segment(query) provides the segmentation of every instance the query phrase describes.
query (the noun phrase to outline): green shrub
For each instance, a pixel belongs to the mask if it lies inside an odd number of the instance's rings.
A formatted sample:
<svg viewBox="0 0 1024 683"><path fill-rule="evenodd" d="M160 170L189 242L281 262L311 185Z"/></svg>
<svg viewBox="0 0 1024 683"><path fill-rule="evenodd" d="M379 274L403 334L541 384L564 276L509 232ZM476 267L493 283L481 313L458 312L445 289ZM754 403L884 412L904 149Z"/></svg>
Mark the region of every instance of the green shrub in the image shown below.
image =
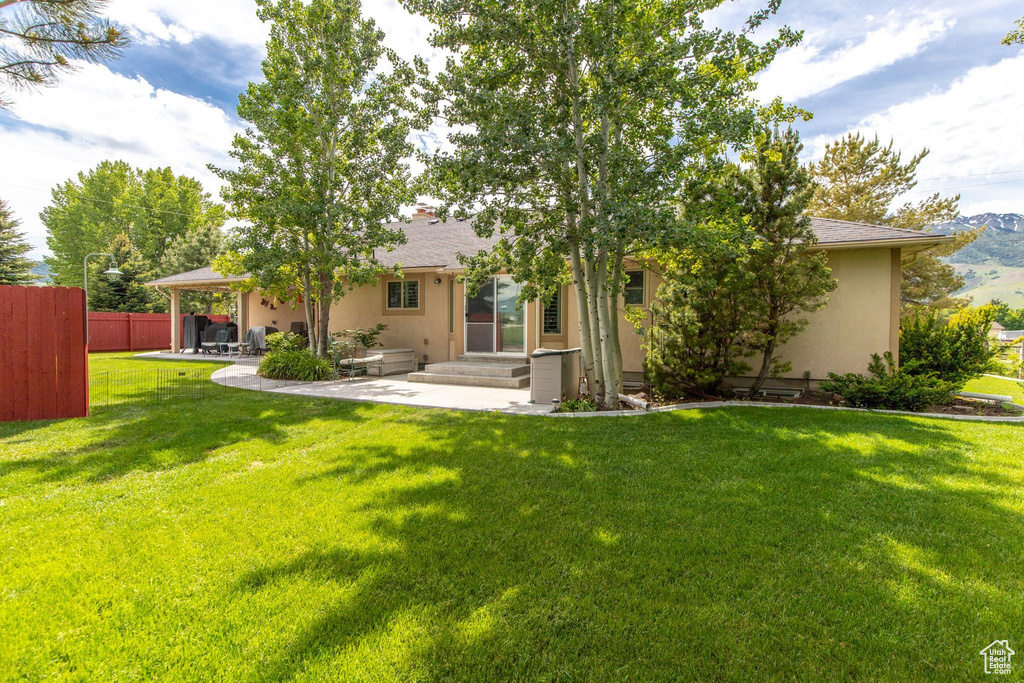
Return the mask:
<svg viewBox="0 0 1024 683"><path fill-rule="evenodd" d="M989 332L997 310L992 305L979 308L966 308L957 312L946 322L941 321L936 313L916 313L903 322L900 338L901 363L905 372L914 375L926 375L932 373L961 389L969 380L995 369L994 359L1000 351L1000 346L989 339Z"/></svg>
<svg viewBox="0 0 1024 683"><path fill-rule="evenodd" d="M367 351L372 349L379 345L379 336L389 328L386 324L377 324L376 326L368 329L360 328L347 330L335 333L332 336L339 340L345 347L354 347L358 346Z"/></svg>
<svg viewBox="0 0 1024 683"><path fill-rule="evenodd" d="M576 398L564 398L561 402L556 412L570 413L583 412L596 412L597 408L596 404L588 398L582 397Z"/></svg>
<svg viewBox="0 0 1024 683"><path fill-rule="evenodd" d="M821 383L822 390L839 395L849 405L862 408L919 411L931 406L949 403L960 386L940 378L934 373L921 374L909 372L906 367L896 371L893 355L887 351L884 358L874 353L869 367L870 377L855 373L840 375L829 373L827 382Z"/></svg>
<svg viewBox="0 0 1024 683"><path fill-rule="evenodd" d="M327 380L333 378L334 374L332 363L326 359L320 358L305 348L296 350L284 350L270 351L264 356L259 365L258 374L265 378L303 381L310 382Z"/></svg>
<svg viewBox="0 0 1024 683"><path fill-rule="evenodd" d="M290 332L286 333L277 332L266 337L267 350L270 352L283 351L297 351L309 348L309 343L307 338Z"/></svg>

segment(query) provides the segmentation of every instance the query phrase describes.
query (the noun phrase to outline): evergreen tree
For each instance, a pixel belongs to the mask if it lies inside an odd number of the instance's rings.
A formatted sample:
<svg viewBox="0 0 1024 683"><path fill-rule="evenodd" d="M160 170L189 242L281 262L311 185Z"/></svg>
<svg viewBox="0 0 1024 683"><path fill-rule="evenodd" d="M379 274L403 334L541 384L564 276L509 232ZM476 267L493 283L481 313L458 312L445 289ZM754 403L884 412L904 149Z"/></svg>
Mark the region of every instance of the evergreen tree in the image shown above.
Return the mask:
<svg viewBox="0 0 1024 683"><path fill-rule="evenodd" d="M116 58L128 42L124 29L99 15L107 0L0 0L0 82L12 89L21 89L54 84L61 73L74 69L71 60L98 62ZM8 98L0 91L0 109L9 104Z"/></svg>
<svg viewBox="0 0 1024 683"><path fill-rule="evenodd" d="M116 236L105 251L114 255L114 263L121 272L120 276L102 274L109 268L109 264L102 260L90 266L90 277L89 304L90 310L99 311L148 313L156 311L157 307L153 290L144 284L149 276L144 260L126 232Z"/></svg>
<svg viewBox="0 0 1024 683"><path fill-rule="evenodd" d="M161 261L158 276L165 276L184 272L212 265L217 257L224 251L224 237L219 227L208 225L178 236L168 247ZM211 292L182 292L182 310L202 311L208 314L213 312L214 302L224 296Z"/></svg>
<svg viewBox="0 0 1024 683"><path fill-rule="evenodd" d="M710 216L683 248L659 254L657 260L663 266L662 283L651 309L655 328L647 338L647 357L644 367L656 393L667 398L688 395L703 397L716 394L726 377L743 375L752 369L743 359L753 354L744 346L751 325L752 302L750 294L757 275L747 265L752 232L744 221L718 221ZM689 204L688 217L696 219L696 204Z"/></svg>
<svg viewBox="0 0 1024 683"><path fill-rule="evenodd" d="M837 286L827 266L827 256L821 251L810 251L817 242L806 211L812 200L814 186L809 170L798 161L803 146L797 133L791 128L780 134L777 130L764 136L753 156L751 169L735 175L738 203L754 234L746 267L756 274L750 293L755 302L750 331L749 348L762 354L762 362L748 395L755 396L770 373L780 373L790 370L788 364L782 364L775 354L779 347L806 328L807 320L799 314L822 309L826 302L826 295Z"/></svg>
<svg viewBox="0 0 1024 683"><path fill-rule="evenodd" d="M0 200L0 285L29 285L37 279L32 272L33 262L24 256L31 250L31 245L26 242L23 234L18 229L20 221L15 218L8 205L4 200Z"/></svg>
<svg viewBox="0 0 1024 683"><path fill-rule="evenodd" d="M904 202L895 210L890 210L894 203L915 187L917 168L929 151L923 150L905 163L891 142L883 146L878 138L868 139L859 134L851 134L826 146L824 158L810 168L818 187L808 211L814 216L917 230L955 218L958 214L959 195L943 198L937 193L916 203ZM908 309L915 307L952 308L965 306L969 301L952 296L966 284L952 267L940 260L973 242L980 235L980 230L959 232L955 242L935 248L905 261L903 265L902 301Z"/></svg>

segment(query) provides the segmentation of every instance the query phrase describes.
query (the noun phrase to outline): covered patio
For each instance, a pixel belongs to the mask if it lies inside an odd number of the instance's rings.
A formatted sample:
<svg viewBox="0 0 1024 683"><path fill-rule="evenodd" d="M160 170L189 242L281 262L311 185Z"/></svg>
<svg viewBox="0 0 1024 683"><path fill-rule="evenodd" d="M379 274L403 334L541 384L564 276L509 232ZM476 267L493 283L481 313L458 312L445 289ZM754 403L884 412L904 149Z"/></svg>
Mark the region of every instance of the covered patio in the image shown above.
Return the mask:
<svg viewBox="0 0 1024 683"><path fill-rule="evenodd" d="M170 303L171 337L170 352L176 354L182 352L181 325L181 293L185 291L231 293L232 287L248 279L248 276L228 277L220 276L209 266L191 271L161 278L145 283L159 291L169 298ZM238 329L239 340L243 339L249 327L248 294L240 291L235 293L236 311L233 317Z"/></svg>

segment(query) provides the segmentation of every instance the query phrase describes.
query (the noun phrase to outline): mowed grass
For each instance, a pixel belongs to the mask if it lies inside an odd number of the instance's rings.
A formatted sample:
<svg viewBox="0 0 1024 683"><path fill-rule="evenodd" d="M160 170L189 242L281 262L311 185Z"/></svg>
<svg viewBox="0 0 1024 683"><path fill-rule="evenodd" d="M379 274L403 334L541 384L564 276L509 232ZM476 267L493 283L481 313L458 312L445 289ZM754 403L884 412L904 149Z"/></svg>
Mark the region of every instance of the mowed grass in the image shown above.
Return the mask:
<svg viewBox="0 0 1024 683"><path fill-rule="evenodd" d="M1024 382L1006 378L1000 378L988 376L984 376L971 381L965 386L965 390L972 392L993 394L1007 396L1011 396L1016 404L1024 405Z"/></svg>
<svg viewBox="0 0 1024 683"><path fill-rule="evenodd" d="M191 402L157 402L97 410L89 420L0 425L0 678L300 680L567 679L620 680L810 678L981 679L981 649L996 638L1024 644L1024 430L1019 426L800 409L736 409L684 412L633 419L550 419L412 409L225 390ZM114 357L97 361L116 367L151 367L157 364Z"/></svg>

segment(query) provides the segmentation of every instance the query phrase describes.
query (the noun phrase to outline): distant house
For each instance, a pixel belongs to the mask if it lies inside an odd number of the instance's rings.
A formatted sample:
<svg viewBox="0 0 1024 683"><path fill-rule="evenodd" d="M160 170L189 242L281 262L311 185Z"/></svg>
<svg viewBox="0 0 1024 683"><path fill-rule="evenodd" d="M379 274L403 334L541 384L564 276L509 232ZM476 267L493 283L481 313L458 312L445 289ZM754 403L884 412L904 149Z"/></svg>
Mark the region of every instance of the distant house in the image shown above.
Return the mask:
<svg viewBox="0 0 1024 683"><path fill-rule="evenodd" d="M1024 337L1024 330L1001 330L997 336L998 340L1002 342L1012 342Z"/></svg>
<svg viewBox="0 0 1024 683"><path fill-rule="evenodd" d="M1000 333L1006 329L999 322L993 321L990 328L989 336L994 337L998 337Z"/></svg>
<svg viewBox="0 0 1024 683"><path fill-rule="evenodd" d="M477 293L469 293L458 279L464 270L458 255L472 255L493 246L497 238L479 238L471 220L438 219L430 207L421 207L410 223L395 223L387 227L405 232L406 243L378 256L383 265L399 267L404 277L382 275L376 283L355 288L333 305L330 319L332 332L384 323L389 327L379 340L386 347L412 349L420 363L448 363L471 360L473 365L499 360L528 362L528 355L538 348L566 349L580 346L577 308L571 287L562 287L548 304L535 301L519 306L520 283L501 273L487 281ZM866 372L871 354L890 351L898 358L899 347L901 260L953 239L925 231L915 231L814 217L810 222L818 241L815 249L825 252L837 285L824 309L807 315L809 324L804 332L788 342L780 354L793 368L778 383L802 387L825 379L828 373ZM238 295L240 335L250 327L267 326L287 331L292 323L305 320L303 307L258 291ZM626 265L626 284L619 300L620 316L627 305L648 308L655 299L661 278L644 263L633 262ZM175 312L180 291L195 289L227 291L242 278L224 278L207 268L154 280L150 285L167 289ZM619 319L624 369L627 379L641 376L644 357L640 339L629 322ZM473 368L463 367L435 380L453 384L452 376ZM431 381L429 369L415 380ZM175 351L181 342L173 336Z"/></svg>

